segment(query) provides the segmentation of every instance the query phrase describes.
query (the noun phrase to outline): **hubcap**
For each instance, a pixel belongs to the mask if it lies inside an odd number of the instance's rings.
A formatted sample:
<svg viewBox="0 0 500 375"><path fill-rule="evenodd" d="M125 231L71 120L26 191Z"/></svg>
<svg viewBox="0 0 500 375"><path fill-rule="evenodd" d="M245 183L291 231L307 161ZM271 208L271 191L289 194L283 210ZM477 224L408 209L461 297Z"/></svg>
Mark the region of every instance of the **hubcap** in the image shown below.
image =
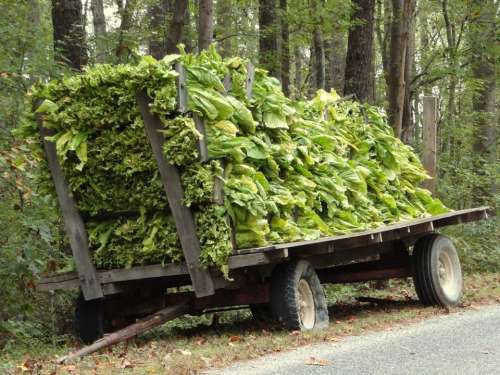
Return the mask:
<svg viewBox="0 0 500 375"><path fill-rule="evenodd" d="M298 299L299 315L302 326L306 329L311 329L314 327L315 319L315 308L313 295L310 287L308 283L305 279L300 279L298 286Z"/></svg>
<svg viewBox="0 0 500 375"><path fill-rule="evenodd" d="M439 281L442 288L444 292L449 298L453 298L457 291L456 281L457 277L455 273L452 261L448 254L446 252L442 252L439 256L438 263L438 269Z"/></svg>

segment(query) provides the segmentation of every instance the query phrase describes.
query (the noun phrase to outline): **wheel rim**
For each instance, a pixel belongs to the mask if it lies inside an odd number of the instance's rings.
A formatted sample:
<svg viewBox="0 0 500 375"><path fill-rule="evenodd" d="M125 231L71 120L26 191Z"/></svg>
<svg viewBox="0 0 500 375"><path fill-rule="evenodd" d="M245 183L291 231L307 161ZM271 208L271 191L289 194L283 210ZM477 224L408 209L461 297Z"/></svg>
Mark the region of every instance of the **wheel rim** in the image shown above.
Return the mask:
<svg viewBox="0 0 500 375"><path fill-rule="evenodd" d="M315 322L315 309L314 300L313 296L312 291L308 283L305 279L300 279L298 286L298 295L299 315L302 326L306 329L313 329Z"/></svg>
<svg viewBox="0 0 500 375"><path fill-rule="evenodd" d="M438 259L438 272L440 285L443 291L448 298L452 299L456 296L458 292L457 279L458 276L455 271L452 260L449 255L445 252L441 252Z"/></svg>

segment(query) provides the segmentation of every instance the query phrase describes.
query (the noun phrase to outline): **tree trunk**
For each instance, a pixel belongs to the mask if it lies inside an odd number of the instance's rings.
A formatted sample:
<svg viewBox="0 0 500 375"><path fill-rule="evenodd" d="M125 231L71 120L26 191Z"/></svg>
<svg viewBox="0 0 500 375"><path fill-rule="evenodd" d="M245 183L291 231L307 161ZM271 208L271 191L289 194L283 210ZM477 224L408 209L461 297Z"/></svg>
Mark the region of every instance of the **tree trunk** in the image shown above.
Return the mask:
<svg viewBox="0 0 500 375"><path fill-rule="evenodd" d="M392 22L391 0L385 0L376 2L376 35L380 49L381 59L382 59L383 75L386 86L386 92L388 96L390 83L389 79L390 63L389 51L388 47L390 42L390 30Z"/></svg>
<svg viewBox="0 0 500 375"><path fill-rule="evenodd" d="M93 27L96 46L96 61L100 63L104 62L106 59L106 21L104 11L103 0L91 0L91 8L93 20Z"/></svg>
<svg viewBox="0 0 500 375"><path fill-rule="evenodd" d="M134 10L135 9L137 0L127 0L126 4L123 7L123 2L121 8L119 5L119 10L121 21L119 30L118 43L116 50L116 55L119 61L127 59L130 55L132 51L128 44L126 36L132 25L132 18Z"/></svg>
<svg viewBox="0 0 500 375"><path fill-rule="evenodd" d="M424 53L421 54L425 56L424 51L428 51L430 47L428 32L428 24L427 15L420 11L418 16L419 28L418 26L420 43L420 48ZM431 86L425 83L422 87L422 91L425 96L431 96L432 93ZM422 63L423 58L421 55L420 59L420 63Z"/></svg>
<svg viewBox="0 0 500 375"><path fill-rule="evenodd" d="M473 18L470 24L469 28L471 55L471 68L474 78L481 82L482 86L473 97L473 109L475 113L475 135L473 147L475 159L475 168L479 178L475 185L474 198L475 204L492 204L496 191L495 176L488 176L486 172L488 168L494 166L497 161L497 148L496 132L497 120L495 91L496 87L495 74L495 46L496 42L495 9L495 2L491 0L474 0L471 5Z"/></svg>
<svg viewBox="0 0 500 375"><path fill-rule="evenodd" d="M334 30L330 37L324 41L325 49L326 71L325 88L329 91L332 87L339 95L343 96L344 83L346 64L346 44L344 38L345 33L339 28L334 28Z"/></svg>
<svg viewBox="0 0 500 375"><path fill-rule="evenodd" d="M87 54L85 44L85 31L82 25L82 4L80 0L52 0L52 10L53 32L54 45L56 60L76 70L81 70L83 65L87 64Z"/></svg>
<svg viewBox="0 0 500 375"><path fill-rule="evenodd" d="M168 54L175 53L179 52L177 46L177 45L183 41L184 35L184 31L185 24L184 20L189 12L188 7L188 0L175 0L172 18L168 31L167 38L166 51Z"/></svg>
<svg viewBox="0 0 500 375"><path fill-rule="evenodd" d="M345 84L344 92L348 95L355 94L360 101L364 101L373 102L373 82L372 71L374 14L375 0L355 0L356 9L353 18L357 23L349 29L348 44L346 61Z"/></svg>
<svg viewBox="0 0 500 375"><path fill-rule="evenodd" d="M212 42L213 36L213 0L199 0L198 21L198 52L207 49Z"/></svg>
<svg viewBox="0 0 500 375"><path fill-rule="evenodd" d="M276 5L275 0L259 0L259 61L261 66L269 71L270 76L279 77L279 72L278 46L277 42L278 38L277 28Z"/></svg>
<svg viewBox="0 0 500 375"><path fill-rule="evenodd" d="M232 5L232 0L218 0L216 3L216 19L215 36L218 43L218 49L221 56L226 57L233 55L233 38L231 34L233 27L233 18L229 15L231 15Z"/></svg>
<svg viewBox="0 0 500 375"><path fill-rule="evenodd" d="M322 20L321 13L322 9L318 6L317 0L311 0L312 19L314 23L313 38L314 64L314 73L315 83L314 87L316 90L325 88L325 56L322 27Z"/></svg>
<svg viewBox="0 0 500 375"><path fill-rule="evenodd" d="M295 73L294 83L295 89L295 97L299 97L301 96L302 86L302 54L299 46L295 46L294 51Z"/></svg>
<svg viewBox="0 0 500 375"><path fill-rule="evenodd" d="M189 0L187 2L187 3L185 15L184 19L184 23L183 36L181 40L181 43L183 43L185 47L186 52L191 53L193 52L193 26L191 20L191 13L189 9Z"/></svg>
<svg viewBox="0 0 500 375"><path fill-rule="evenodd" d="M408 27L411 11L411 1L397 0L392 0L392 19L391 30L389 76L388 78L389 84L388 88L389 118L391 124L397 137L401 139L402 133L402 124L404 107L405 89L405 71L406 55L408 36Z"/></svg>
<svg viewBox="0 0 500 375"><path fill-rule="evenodd" d="M405 82L404 89L405 89L404 98L402 124L402 131L401 138L404 143L409 144L412 142L413 129L414 123L411 102L412 104L413 94L410 83L414 75L413 66L414 68L415 48L415 20L416 0L406 0L411 2L410 17L408 28L408 36L405 60L405 65L404 78Z"/></svg>
<svg viewBox="0 0 500 375"><path fill-rule="evenodd" d="M170 0L158 0L153 4L149 4L147 12L150 22L150 32L149 45L148 49L150 54L157 59L160 59L166 55L166 17L170 7Z"/></svg>
<svg viewBox="0 0 500 375"><path fill-rule="evenodd" d="M280 0L281 22L281 75L282 85L283 91L286 96L290 96L290 53L289 36L289 32L287 0Z"/></svg>

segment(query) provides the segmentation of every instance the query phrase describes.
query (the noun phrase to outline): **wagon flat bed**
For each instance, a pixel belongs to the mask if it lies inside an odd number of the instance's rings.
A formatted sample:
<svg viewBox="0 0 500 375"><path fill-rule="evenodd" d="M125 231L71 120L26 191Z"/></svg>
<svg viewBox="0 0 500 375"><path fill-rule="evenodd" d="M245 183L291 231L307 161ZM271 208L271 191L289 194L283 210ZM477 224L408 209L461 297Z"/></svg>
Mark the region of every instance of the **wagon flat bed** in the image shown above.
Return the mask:
<svg viewBox="0 0 500 375"><path fill-rule="evenodd" d="M249 267L260 266L277 263L296 256L316 258L320 260L326 260L325 266L366 257L372 254L366 250L375 248L379 245L378 253L382 253L385 245L399 241L406 241L411 242L423 234L431 232L438 228L450 225L471 222L488 218L488 207L471 208L429 217L395 223L370 230L343 235L324 237L314 240L283 243L268 246L235 250L233 255L229 258L229 270L236 271ZM188 268L185 263L174 264L138 266L126 269L97 270L98 281L102 284L104 295L120 293L126 284L134 281L162 279L172 279L172 286L190 284ZM67 272L53 274L41 278L37 285L37 290L46 291L58 289L75 289L81 286L77 272ZM228 287L233 283L225 279L216 272L212 272L216 289Z"/></svg>

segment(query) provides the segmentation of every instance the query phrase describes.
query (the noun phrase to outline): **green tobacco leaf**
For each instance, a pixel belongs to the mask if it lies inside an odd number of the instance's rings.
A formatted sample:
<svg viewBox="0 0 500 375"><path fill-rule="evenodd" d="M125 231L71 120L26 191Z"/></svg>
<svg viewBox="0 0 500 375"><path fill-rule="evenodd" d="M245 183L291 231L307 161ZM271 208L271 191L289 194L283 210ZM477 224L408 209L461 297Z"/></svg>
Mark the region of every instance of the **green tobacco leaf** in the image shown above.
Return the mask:
<svg viewBox="0 0 500 375"><path fill-rule="evenodd" d="M216 267L227 275L227 261L232 252L232 229L238 247L264 246L273 243L314 239L324 236L354 232L403 220L446 212L447 208L427 191L417 186L428 176L413 150L394 137L383 110L372 106L339 99L337 93L320 90L312 100L292 100L284 96L279 82L261 69L256 68L252 99L246 96L247 62L242 58L223 59L212 46L198 55L170 55L158 61L148 55L132 65L95 65L78 75L68 76L36 89L32 96L45 100L39 108L55 136L47 138L54 142L70 189L81 212L90 216L108 212L140 212L140 217L120 218L104 223L87 222L89 241L97 268L112 268L183 261L183 255L162 182L135 98L138 89L145 89L152 100L149 110L161 120L164 140L162 151L166 159L178 168L184 192L183 201L193 212L202 252L199 260L207 267ZM176 73L172 64L179 60L187 67L188 109L204 118L205 129L201 133L194 123L192 113L180 115L176 111ZM29 138L37 155L41 153L37 124L31 117L15 134ZM41 194L55 194L45 165L41 163L41 173L37 180ZM207 143L209 161L199 162L199 140ZM229 73L233 83L227 95L221 81Z"/></svg>

